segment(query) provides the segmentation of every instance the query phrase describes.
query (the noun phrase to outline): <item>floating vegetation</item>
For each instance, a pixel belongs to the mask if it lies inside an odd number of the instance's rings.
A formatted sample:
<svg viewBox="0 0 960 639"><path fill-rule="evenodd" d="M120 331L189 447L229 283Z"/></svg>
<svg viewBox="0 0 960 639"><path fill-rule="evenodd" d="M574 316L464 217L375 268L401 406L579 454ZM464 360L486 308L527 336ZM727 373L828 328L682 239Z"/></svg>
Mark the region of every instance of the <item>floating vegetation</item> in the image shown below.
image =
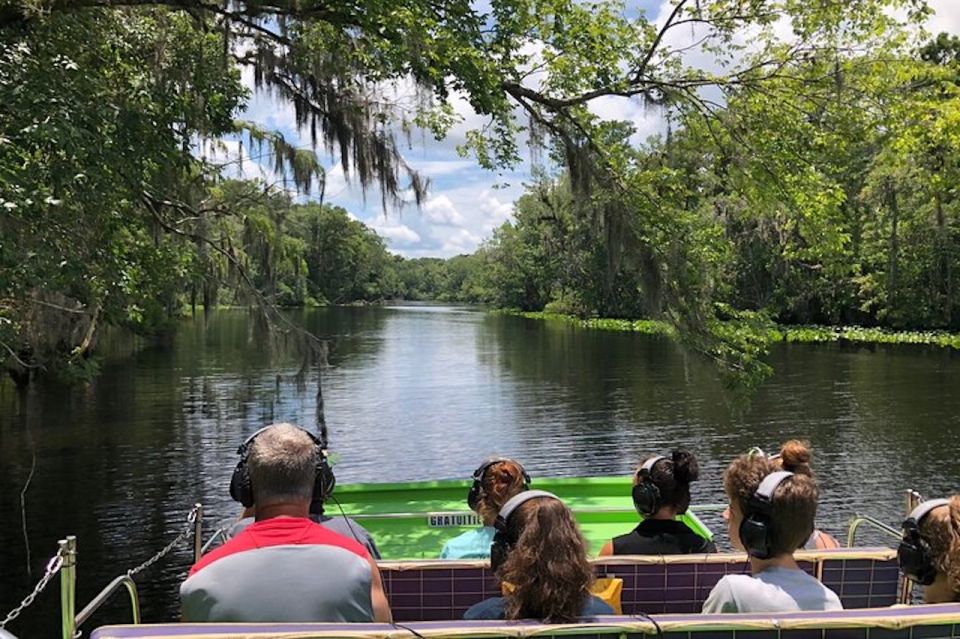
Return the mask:
<svg viewBox="0 0 960 639"><path fill-rule="evenodd" d="M929 345L960 350L960 334L941 331L894 331L885 329L854 326L832 326L804 325L800 326L779 326L769 332L769 339L773 342L809 343L913 344ZM602 318L580 318L575 316L555 313L506 311L503 313L532 319L563 322L591 329L641 333L676 338L677 330L666 322L644 319L637 320Z"/></svg>

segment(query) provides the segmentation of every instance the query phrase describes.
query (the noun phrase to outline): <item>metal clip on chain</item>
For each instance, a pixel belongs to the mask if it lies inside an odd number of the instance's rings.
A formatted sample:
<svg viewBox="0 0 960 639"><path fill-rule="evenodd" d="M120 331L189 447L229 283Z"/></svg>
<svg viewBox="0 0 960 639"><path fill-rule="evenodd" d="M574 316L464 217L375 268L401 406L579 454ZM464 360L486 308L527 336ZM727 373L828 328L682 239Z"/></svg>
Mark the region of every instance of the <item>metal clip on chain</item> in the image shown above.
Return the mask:
<svg viewBox="0 0 960 639"><path fill-rule="evenodd" d="M194 529L194 524L201 508L201 504L196 504L188 514L185 528L169 543L159 551L141 564L127 571L126 575L131 578L138 574L158 561L166 555L189 535Z"/></svg>
<svg viewBox="0 0 960 639"><path fill-rule="evenodd" d="M39 594L44 590L52 578L60 571L64 558L61 550L48 561L45 572L34 588L32 592L25 597L19 605L9 612L6 616L0 623L0 630L4 629L6 625L18 617L22 611L31 605Z"/></svg>

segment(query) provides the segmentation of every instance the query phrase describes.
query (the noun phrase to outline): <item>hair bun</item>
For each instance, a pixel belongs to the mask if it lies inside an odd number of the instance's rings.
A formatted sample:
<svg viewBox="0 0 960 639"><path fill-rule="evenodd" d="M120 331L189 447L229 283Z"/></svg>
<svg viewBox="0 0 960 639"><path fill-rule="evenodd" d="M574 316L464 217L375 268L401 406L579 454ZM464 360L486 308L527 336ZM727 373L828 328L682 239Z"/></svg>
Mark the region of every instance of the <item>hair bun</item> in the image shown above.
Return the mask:
<svg viewBox="0 0 960 639"><path fill-rule="evenodd" d="M812 475L812 470L810 466L812 459L812 453L808 442L797 440L789 440L783 444L780 453L783 469L797 474Z"/></svg>
<svg viewBox="0 0 960 639"><path fill-rule="evenodd" d="M694 455L687 450L679 449L672 452L672 460L674 472L674 476L677 482L681 484L687 484L699 478L699 468L698 463Z"/></svg>

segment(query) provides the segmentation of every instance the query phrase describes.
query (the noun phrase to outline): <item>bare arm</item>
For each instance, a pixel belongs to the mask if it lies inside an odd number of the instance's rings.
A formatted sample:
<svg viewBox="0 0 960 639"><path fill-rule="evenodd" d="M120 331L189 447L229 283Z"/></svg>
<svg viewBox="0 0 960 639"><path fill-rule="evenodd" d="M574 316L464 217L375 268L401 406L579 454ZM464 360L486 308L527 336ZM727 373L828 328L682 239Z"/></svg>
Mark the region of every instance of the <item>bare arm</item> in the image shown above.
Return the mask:
<svg viewBox="0 0 960 639"><path fill-rule="evenodd" d="M388 623L392 623L392 614L389 603L385 594L379 569L376 562L371 556L367 558L371 568L371 599L374 616L374 621Z"/></svg>
<svg viewBox="0 0 960 639"><path fill-rule="evenodd" d="M598 556L611 556L614 554L613 549L613 545L612 540L607 542L601 549Z"/></svg>

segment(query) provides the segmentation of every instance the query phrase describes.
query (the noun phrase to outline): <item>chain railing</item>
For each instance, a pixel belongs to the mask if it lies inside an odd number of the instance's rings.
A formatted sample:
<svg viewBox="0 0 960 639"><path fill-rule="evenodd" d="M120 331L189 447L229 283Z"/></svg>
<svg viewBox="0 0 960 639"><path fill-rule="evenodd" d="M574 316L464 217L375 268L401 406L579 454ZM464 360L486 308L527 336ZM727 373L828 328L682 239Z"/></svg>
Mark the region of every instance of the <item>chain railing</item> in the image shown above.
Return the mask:
<svg viewBox="0 0 960 639"><path fill-rule="evenodd" d="M173 540L152 556L137 566L126 571L126 576L133 577L151 566L164 557L192 533L197 534L197 522L202 520L202 504L195 504L187 516L187 522L184 528Z"/></svg>
<svg viewBox="0 0 960 639"><path fill-rule="evenodd" d="M39 594L44 591L48 584L60 572L64 559L64 549L61 547L58 551L47 563L44 574L37 583L31 593L24 598L21 603L8 613L0 623L0 630L3 630L8 624L14 620L27 608L31 605Z"/></svg>
<svg viewBox="0 0 960 639"><path fill-rule="evenodd" d="M115 578L91 600L89 604L76 615L76 537L69 536L59 541L59 550L48 562L43 575L29 594L0 621L0 631L4 631L6 626L30 606L56 576L60 574L62 639L76 639L81 633L76 629L86 621L116 592L122 587L126 589L131 602L132 620L134 624L140 624L140 610L137 589L133 577L155 564L169 553L192 533L194 537L192 549L195 561L199 559L201 549L202 521L202 505L198 503L189 511L184 529L169 543L145 561Z"/></svg>

